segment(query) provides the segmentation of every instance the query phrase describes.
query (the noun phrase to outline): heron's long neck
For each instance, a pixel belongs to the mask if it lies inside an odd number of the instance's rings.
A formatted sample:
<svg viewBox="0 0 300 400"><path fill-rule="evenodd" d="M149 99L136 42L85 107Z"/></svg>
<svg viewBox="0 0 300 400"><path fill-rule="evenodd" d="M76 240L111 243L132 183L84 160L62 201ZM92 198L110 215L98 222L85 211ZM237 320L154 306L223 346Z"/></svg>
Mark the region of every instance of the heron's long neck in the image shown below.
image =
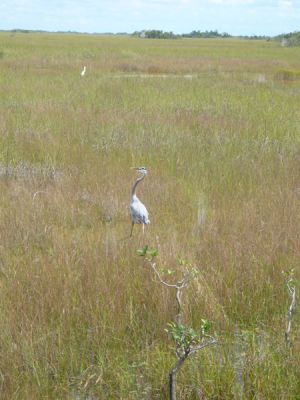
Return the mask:
<svg viewBox="0 0 300 400"><path fill-rule="evenodd" d="M137 185L144 179L146 175L143 175L137 179L133 186L132 191L132 197L135 196L136 192Z"/></svg>

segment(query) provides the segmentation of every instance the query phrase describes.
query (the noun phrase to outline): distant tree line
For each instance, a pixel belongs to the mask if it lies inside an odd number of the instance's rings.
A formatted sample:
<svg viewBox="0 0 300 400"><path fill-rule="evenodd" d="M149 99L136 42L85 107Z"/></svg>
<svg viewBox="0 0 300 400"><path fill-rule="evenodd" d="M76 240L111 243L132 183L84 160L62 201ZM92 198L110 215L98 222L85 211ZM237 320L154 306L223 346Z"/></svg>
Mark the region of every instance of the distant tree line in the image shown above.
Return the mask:
<svg viewBox="0 0 300 400"><path fill-rule="evenodd" d="M132 36L144 38L153 39L173 39L180 38L181 35L174 34L173 32L167 32L160 30L144 30L142 31L136 31L132 33Z"/></svg>
<svg viewBox="0 0 300 400"><path fill-rule="evenodd" d="M137 37L151 39L167 39L190 38L225 38L236 37L244 39L261 40L270 40L269 36L261 35L241 36L243 35L237 36L233 36L226 32L220 33L216 30L207 30L203 31L199 30L193 30L191 33L175 34L171 31L172 32L167 32L160 30L143 30L141 31L136 31L132 33L132 36Z"/></svg>
<svg viewBox="0 0 300 400"><path fill-rule="evenodd" d="M270 36L264 35L250 35L252 36L246 35L242 35L244 36L237 36L238 38L252 40L265 40L269 41L271 38Z"/></svg>
<svg viewBox="0 0 300 400"><path fill-rule="evenodd" d="M275 37L275 40L277 40L281 42L282 46L286 46L291 47L296 46L300 46L300 31L296 31L298 32L292 32L284 34L279 35Z"/></svg>
<svg viewBox="0 0 300 400"><path fill-rule="evenodd" d="M195 30L190 33L182 34L175 34L171 31L172 32L167 32L160 30L144 30L142 31L137 31L133 32L132 36L151 39L166 39L189 38L226 38L231 37L231 35L227 33L220 33L216 30L207 31L199 31L201 30L195 31Z"/></svg>
<svg viewBox="0 0 300 400"><path fill-rule="evenodd" d="M192 38L226 38L231 37L231 35L225 32L224 33L220 33L216 30L212 30L208 31L209 30L204 31L196 30L198 31L194 30L190 33L182 34L181 37Z"/></svg>

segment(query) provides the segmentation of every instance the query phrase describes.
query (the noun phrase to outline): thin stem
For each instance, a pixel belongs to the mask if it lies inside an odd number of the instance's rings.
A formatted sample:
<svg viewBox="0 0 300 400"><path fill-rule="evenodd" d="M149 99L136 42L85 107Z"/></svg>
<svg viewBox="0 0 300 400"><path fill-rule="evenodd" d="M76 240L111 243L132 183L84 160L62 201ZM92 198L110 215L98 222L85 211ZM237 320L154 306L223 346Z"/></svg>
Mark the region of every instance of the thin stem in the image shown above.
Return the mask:
<svg viewBox="0 0 300 400"><path fill-rule="evenodd" d="M208 346L214 345L219 343L218 342L217 339L212 338L210 341L207 341L198 345L199 346L196 346L191 349L189 354L192 354Z"/></svg>
<svg viewBox="0 0 300 400"><path fill-rule="evenodd" d="M150 262L150 265L153 270L161 283L168 287L174 288L178 289L178 286L175 284L170 284L166 282L161 278L159 273L156 268L156 264L152 262Z"/></svg>
<svg viewBox="0 0 300 400"><path fill-rule="evenodd" d="M176 375L179 370L182 366L185 361L189 356L206 347L217 344L218 342L217 340L210 336L211 340L209 340L194 347L190 348L186 348L181 356L178 356L178 349L176 349L176 354L178 358L178 360L172 369L169 375L170 400L176 400Z"/></svg>
<svg viewBox="0 0 300 400"><path fill-rule="evenodd" d="M296 303L296 289L294 286L290 286L288 282L287 284L288 292L291 299L291 302L288 310L287 319L287 328L285 334L285 339L287 346L290 342L290 335L292 323L292 319L293 313L295 309Z"/></svg>
<svg viewBox="0 0 300 400"><path fill-rule="evenodd" d="M182 318L181 314L182 308L182 300L181 302L182 292L184 288L186 288L190 279L190 275L186 272L184 278L176 284L171 284L163 280L160 275L157 269L156 270L156 265L157 264L152 261L150 261L150 265L158 279L162 284L170 288L172 288L176 289L176 299L178 306L178 312L176 316L176 321L178 324L182 323Z"/></svg>

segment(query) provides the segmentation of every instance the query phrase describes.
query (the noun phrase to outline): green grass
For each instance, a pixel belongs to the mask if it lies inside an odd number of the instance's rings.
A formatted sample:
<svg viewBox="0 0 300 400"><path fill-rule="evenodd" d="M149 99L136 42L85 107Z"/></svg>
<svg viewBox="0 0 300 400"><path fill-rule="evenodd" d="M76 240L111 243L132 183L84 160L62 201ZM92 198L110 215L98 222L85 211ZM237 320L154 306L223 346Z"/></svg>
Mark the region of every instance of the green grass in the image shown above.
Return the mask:
<svg viewBox="0 0 300 400"><path fill-rule="evenodd" d="M0 236L0 384L2 399L88 399L167 399L167 375L175 360L171 341L163 330L176 313L174 292L156 282L136 250L146 244L159 249L158 265L173 268L181 257L199 268L199 276L184 294L185 320L196 329L204 318L210 319L221 345L203 351L187 361L178 375L178 398L196 399L200 387L208 399L297 399L300 392L299 312L294 315L291 350L286 350L284 340L288 297L281 271L294 267L299 283L300 207L299 199L300 133L300 64L298 50L271 42L236 40L143 40L134 38L44 34L0 34L1 67L0 86ZM143 237L138 226L132 239L123 239L131 232L128 210L131 186L136 176L129 167L146 165L150 173L137 191L149 210L151 223ZM86 77L80 79L82 65L87 65Z"/></svg>

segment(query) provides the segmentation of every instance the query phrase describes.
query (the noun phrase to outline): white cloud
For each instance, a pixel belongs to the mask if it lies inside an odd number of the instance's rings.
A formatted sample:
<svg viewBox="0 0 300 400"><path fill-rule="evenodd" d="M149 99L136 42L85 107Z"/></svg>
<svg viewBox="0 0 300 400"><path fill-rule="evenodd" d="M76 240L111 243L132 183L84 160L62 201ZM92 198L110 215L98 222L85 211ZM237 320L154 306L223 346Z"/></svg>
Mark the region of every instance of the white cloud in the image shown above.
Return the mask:
<svg viewBox="0 0 300 400"><path fill-rule="evenodd" d="M293 6L293 4L292 0L279 0L279 3L278 3L280 7L289 8Z"/></svg>
<svg viewBox="0 0 300 400"><path fill-rule="evenodd" d="M254 0L209 0L210 3L225 5L243 5L252 4L256 1Z"/></svg>

